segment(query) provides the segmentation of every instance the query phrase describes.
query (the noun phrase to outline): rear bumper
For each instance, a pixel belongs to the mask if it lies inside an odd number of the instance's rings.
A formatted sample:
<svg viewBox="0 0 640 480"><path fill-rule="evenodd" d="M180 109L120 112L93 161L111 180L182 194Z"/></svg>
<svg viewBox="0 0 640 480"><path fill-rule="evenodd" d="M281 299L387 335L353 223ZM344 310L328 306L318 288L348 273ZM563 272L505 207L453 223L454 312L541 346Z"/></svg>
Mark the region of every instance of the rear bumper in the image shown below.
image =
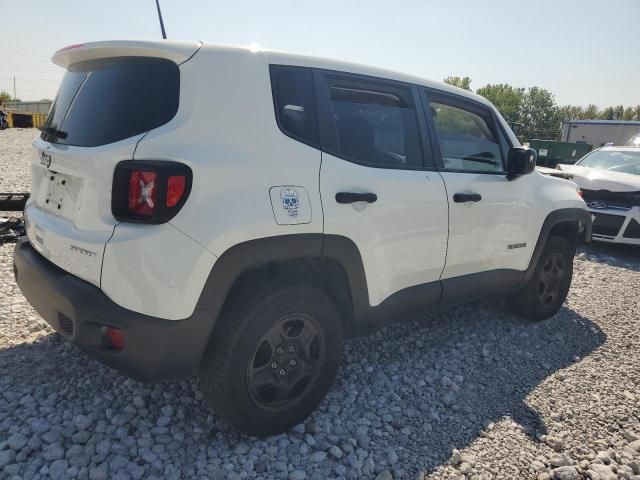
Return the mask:
<svg viewBox="0 0 640 480"><path fill-rule="evenodd" d="M193 374L196 370L206 347L213 322L211 311L196 309L192 316L183 320L168 320L145 315L125 309L112 301L97 287L57 267L38 253L25 238L16 245L14 252L14 271L19 288L38 313L56 330L103 363L141 381L150 381L185 378ZM104 326L116 327L124 332L125 345L123 351L117 351L105 346L101 331Z"/></svg>

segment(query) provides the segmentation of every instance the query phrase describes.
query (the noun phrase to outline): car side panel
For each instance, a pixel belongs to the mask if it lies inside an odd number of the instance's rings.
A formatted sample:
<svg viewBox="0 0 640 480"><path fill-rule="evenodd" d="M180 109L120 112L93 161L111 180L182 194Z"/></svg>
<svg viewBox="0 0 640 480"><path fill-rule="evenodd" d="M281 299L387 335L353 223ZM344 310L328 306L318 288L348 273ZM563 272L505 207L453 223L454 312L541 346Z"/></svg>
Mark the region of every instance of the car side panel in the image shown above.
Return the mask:
<svg viewBox="0 0 640 480"><path fill-rule="evenodd" d="M154 225L120 224L116 227L112 237L105 247L101 289L110 299L122 307L146 315L171 320L182 320L192 315L207 279L217 258L205 248L170 224Z"/></svg>
<svg viewBox="0 0 640 480"><path fill-rule="evenodd" d="M170 223L218 256L234 245L254 239L271 236L322 232L323 222L319 191L320 151L290 138L280 131L276 123L267 56L234 49L202 50L181 67L182 81L181 102L178 114L182 122L172 122L174 128L159 128L149 133L140 143L135 154L135 159L166 159L186 163L195 172L191 194L181 211ZM277 222L283 212L274 212L274 208L285 207L277 203L279 193L274 196L276 200L272 206L270 189L294 187L299 194L301 208L307 209L299 216L304 222Z"/></svg>

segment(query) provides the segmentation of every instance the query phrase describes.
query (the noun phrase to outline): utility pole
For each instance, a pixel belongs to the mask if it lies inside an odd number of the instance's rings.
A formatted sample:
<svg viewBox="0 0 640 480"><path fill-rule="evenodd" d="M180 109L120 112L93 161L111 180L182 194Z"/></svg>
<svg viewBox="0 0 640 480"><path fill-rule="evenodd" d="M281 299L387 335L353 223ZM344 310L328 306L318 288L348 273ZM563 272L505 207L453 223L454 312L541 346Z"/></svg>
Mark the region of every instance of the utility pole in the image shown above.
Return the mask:
<svg viewBox="0 0 640 480"><path fill-rule="evenodd" d="M13 77L13 86L14 94L13 98L15 102L17 98L16 91L16 79L14 75Z"/></svg>

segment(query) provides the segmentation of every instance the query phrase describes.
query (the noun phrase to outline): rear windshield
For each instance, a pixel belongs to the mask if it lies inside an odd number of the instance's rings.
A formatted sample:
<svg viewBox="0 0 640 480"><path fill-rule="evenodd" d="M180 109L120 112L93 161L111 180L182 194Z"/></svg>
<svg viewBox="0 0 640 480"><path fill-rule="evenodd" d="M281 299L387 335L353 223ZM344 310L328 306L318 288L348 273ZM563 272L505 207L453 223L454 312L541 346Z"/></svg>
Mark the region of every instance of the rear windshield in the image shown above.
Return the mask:
<svg viewBox="0 0 640 480"><path fill-rule="evenodd" d="M42 139L49 142L69 145L89 147L109 144L150 130L168 122L177 113L179 98L179 70L176 64L166 59L143 57L114 57L82 62L70 66L64 77L42 134Z"/></svg>

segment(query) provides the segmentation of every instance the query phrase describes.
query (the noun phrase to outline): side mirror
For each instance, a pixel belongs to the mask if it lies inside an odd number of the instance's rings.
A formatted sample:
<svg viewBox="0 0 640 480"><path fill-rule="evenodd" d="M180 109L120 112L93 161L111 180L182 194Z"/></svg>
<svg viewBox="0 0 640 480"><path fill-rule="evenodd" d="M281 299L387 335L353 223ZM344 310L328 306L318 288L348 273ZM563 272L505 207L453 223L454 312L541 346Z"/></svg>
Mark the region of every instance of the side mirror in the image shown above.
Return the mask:
<svg viewBox="0 0 640 480"><path fill-rule="evenodd" d="M514 147L509 150L507 161L507 179L512 180L520 176L532 173L535 168L537 157L536 151L530 148L518 147Z"/></svg>

